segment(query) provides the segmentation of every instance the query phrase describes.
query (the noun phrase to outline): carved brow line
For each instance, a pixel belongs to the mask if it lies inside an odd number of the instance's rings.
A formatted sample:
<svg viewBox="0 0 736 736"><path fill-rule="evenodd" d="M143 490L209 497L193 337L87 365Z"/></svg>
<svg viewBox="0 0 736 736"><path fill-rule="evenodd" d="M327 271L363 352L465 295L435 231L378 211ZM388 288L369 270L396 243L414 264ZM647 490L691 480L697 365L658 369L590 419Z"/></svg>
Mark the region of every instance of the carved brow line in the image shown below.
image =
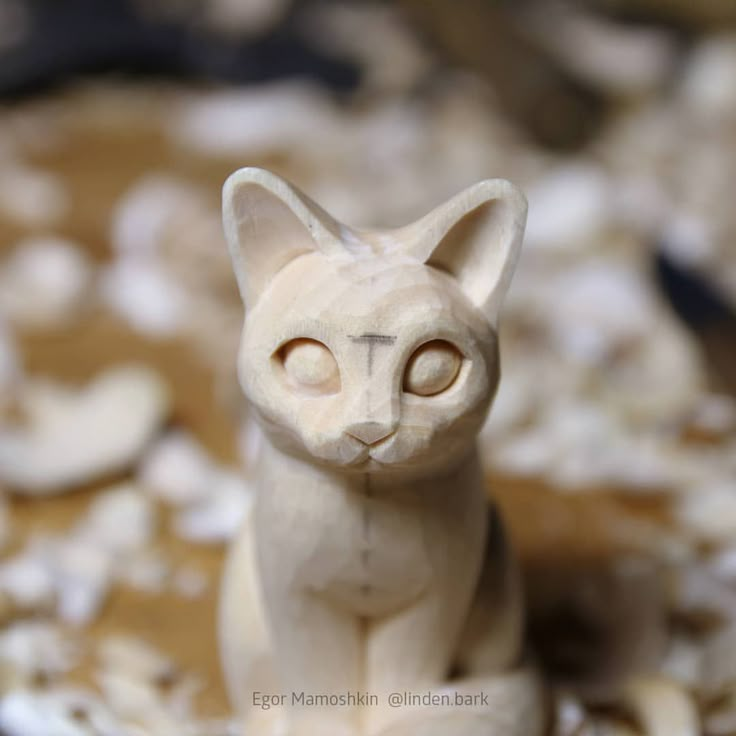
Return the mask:
<svg viewBox="0 0 736 736"><path fill-rule="evenodd" d="M374 333L365 333L358 336L348 335L349 339L356 343L379 344L391 345L397 340L396 336L376 334Z"/></svg>

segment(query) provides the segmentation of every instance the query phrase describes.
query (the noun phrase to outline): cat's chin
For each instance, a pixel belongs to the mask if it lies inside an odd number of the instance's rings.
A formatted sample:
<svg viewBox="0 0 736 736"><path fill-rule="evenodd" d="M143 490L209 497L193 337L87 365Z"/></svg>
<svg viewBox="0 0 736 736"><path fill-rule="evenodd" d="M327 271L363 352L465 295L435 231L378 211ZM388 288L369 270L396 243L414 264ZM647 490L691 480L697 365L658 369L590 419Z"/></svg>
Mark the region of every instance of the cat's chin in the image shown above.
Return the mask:
<svg viewBox="0 0 736 736"><path fill-rule="evenodd" d="M394 435L385 441L369 447L363 446L355 451L349 459L343 458L337 461L330 459L323 458L323 462L330 466L343 472L366 473L386 473L402 471L410 471L422 466L422 456L419 452L415 455L398 453ZM312 459L317 460L316 454Z"/></svg>
<svg viewBox="0 0 736 736"><path fill-rule="evenodd" d="M400 461L396 460L384 460L369 453L366 457L357 460L347 465L343 465L341 469L348 472L379 474L382 473L411 472L422 467L421 462L414 462L404 459Z"/></svg>
<svg viewBox="0 0 736 736"><path fill-rule="evenodd" d="M371 446L367 446L363 443L348 436L343 437L342 442L330 445L311 447L305 442L301 444L274 442L274 446L286 454L306 462L334 471L350 474L374 474L404 472L414 473L418 470L431 470L432 462L432 454L429 450L426 441L411 447L402 446L396 441L398 436L394 435Z"/></svg>
<svg viewBox="0 0 736 736"><path fill-rule="evenodd" d="M406 466L390 461L383 461L377 458L370 452L366 450L354 458L347 462L334 462L326 461L326 465L336 470L348 473L361 473L359 474L389 472L393 470L398 470Z"/></svg>

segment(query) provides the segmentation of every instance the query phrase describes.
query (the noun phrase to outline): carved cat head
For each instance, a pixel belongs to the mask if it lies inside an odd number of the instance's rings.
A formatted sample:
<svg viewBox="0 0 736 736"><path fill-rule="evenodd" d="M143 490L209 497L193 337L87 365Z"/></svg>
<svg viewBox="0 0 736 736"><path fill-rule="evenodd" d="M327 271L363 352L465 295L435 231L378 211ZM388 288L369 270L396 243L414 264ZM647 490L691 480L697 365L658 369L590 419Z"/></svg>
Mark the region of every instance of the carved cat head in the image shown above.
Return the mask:
<svg viewBox="0 0 736 736"><path fill-rule="evenodd" d="M499 380L496 328L500 306L517 259L526 218L526 202L521 192L505 180L487 180L472 186L411 225L393 230L360 230L340 224L297 189L268 171L248 167L232 174L224 186L224 225L246 314L238 365L241 384L271 441L284 452L318 463L362 473L437 467L465 456L482 424Z"/></svg>

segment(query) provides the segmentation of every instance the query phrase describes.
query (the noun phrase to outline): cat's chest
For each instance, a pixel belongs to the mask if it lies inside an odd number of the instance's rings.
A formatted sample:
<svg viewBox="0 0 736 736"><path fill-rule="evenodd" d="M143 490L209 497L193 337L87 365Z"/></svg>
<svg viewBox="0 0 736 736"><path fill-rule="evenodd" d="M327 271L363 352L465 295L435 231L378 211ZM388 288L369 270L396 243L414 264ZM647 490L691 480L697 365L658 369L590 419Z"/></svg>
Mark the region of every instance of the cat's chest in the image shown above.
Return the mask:
<svg viewBox="0 0 736 736"><path fill-rule="evenodd" d="M291 504L292 519L283 518L282 532L274 531L282 548L281 558L287 558L288 575L302 587L318 593L359 615L368 616L383 615L406 605L419 596L431 580L433 567L428 528L429 498L423 498L418 489L409 491L404 488L378 487L367 474L348 488L338 488L327 485L310 488L310 502Z"/></svg>
<svg viewBox="0 0 736 736"><path fill-rule="evenodd" d="M343 528L321 538L315 556L325 560L324 569L315 571L314 584L324 586L325 594L363 615L378 615L403 606L421 594L431 578L431 557L427 539L426 516L428 510L417 493L408 493L403 489L373 488L370 476L366 476L360 491L344 498Z"/></svg>

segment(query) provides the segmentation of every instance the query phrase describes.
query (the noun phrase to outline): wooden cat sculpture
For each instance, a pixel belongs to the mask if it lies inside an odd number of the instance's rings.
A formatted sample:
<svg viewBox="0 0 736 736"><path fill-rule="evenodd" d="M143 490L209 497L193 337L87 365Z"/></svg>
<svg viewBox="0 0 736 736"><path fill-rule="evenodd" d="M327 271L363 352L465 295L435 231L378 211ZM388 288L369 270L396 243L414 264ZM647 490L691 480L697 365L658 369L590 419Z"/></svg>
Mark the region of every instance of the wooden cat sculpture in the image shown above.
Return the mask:
<svg viewBox="0 0 736 736"><path fill-rule="evenodd" d="M537 736L544 729L544 698L533 669L522 660L522 606L516 572L498 517L488 502L475 441L500 380L496 326L500 306L517 259L527 211L524 196L506 180L478 182L412 225L394 230L360 230L338 223L296 188L267 171L247 167L231 175L224 188L224 224L246 315L239 361L240 381L266 439L256 474L257 494L254 507L230 553L225 573L220 614L221 650L228 688L250 736Z"/></svg>

